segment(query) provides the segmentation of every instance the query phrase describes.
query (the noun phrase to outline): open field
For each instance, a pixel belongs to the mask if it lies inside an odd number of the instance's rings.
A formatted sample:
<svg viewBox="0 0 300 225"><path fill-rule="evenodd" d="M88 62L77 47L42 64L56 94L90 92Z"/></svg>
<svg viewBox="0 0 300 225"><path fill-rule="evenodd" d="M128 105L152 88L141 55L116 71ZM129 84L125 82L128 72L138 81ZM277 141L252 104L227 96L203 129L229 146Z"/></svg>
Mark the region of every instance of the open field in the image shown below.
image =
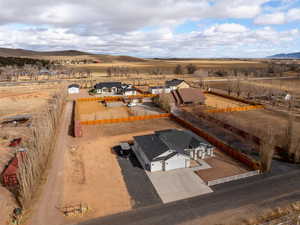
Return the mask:
<svg viewBox="0 0 300 225"><path fill-rule="evenodd" d="M73 141L74 151L68 150L65 155L65 175L63 197L64 195L64 205L80 203L81 202L87 204L92 209L88 216L90 218L103 216L129 210L135 205L134 199L129 194L116 156L112 148L120 144L120 142L132 140L133 136L154 133L152 131L173 128L180 128L179 125L167 119L156 119L158 120L141 121L129 123L111 124L88 126L83 126L85 136Z"/></svg>
<svg viewBox="0 0 300 225"><path fill-rule="evenodd" d="M217 115L222 119L229 122L245 131L258 136L259 137L263 137L271 131L276 137L279 143L285 143L285 134L288 122L288 118L273 112L266 110L257 110L253 111L236 112L228 113L222 113ZM300 130L300 124L298 121L294 121L295 129Z"/></svg>
<svg viewBox="0 0 300 225"><path fill-rule="evenodd" d="M54 94L57 89L55 87L51 87L46 89L42 87L37 86L29 88L25 87L15 87L17 88L5 87L7 88L1 87L0 90L0 116L10 116L25 113L32 113L36 112L41 108L46 105L49 99L51 99L52 94Z"/></svg>
<svg viewBox="0 0 300 225"><path fill-rule="evenodd" d="M141 73L145 72L150 70L148 69L160 68L165 71L169 71L171 75L178 64L185 66L192 63L201 69L201 68L205 69L212 68L247 68L251 67L258 68L262 68L266 67L266 64L260 61L256 61L230 60L203 60L199 59L195 60L155 60L149 59L142 62L124 62L114 61L110 63L85 64L83 65L73 65L69 66L70 68L83 69L87 69L91 70L94 74L98 75L102 75L106 74L107 67L127 67L130 69L137 69Z"/></svg>

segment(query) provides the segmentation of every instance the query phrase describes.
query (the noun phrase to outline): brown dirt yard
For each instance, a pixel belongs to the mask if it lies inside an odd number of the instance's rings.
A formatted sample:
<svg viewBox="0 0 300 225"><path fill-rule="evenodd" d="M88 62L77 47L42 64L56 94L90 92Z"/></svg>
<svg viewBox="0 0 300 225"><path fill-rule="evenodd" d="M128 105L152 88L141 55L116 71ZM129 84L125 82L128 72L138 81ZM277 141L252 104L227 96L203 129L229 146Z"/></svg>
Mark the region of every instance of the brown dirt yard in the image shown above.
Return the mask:
<svg viewBox="0 0 300 225"><path fill-rule="evenodd" d="M50 98L53 93L58 89L48 87L47 89L40 87L36 86L31 88L25 87L0 87L0 116L9 116L16 115L22 113L31 113L38 110L45 105Z"/></svg>
<svg viewBox="0 0 300 225"><path fill-rule="evenodd" d="M214 152L215 156L203 160L208 163L212 168L197 171L196 174L201 177L204 181L210 181L215 180L221 178L232 176L244 173L249 172L249 170L246 166L227 155L219 150L215 150Z"/></svg>
<svg viewBox="0 0 300 225"><path fill-rule="evenodd" d="M65 164L64 195L64 206L81 203L87 204L91 209L90 214L83 219L94 218L126 211L132 209L133 203L131 198L128 192L115 154L113 153L112 148L121 142L132 140L134 136L152 133L156 130L175 128L181 128L178 124L168 119L157 119L153 120L139 121L130 123L108 124L101 125L85 126L83 128L84 137L75 139L73 143L74 146L73 151L69 150L65 153Z"/></svg>
<svg viewBox="0 0 300 225"><path fill-rule="evenodd" d="M239 107L247 106L249 105L238 101L236 101L229 99L218 96L211 94L205 94L206 100L206 105L210 107L219 108L217 109L222 108Z"/></svg>
<svg viewBox="0 0 300 225"><path fill-rule="evenodd" d="M77 102L77 105L79 116L80 121L99 120L103 119L124 118L129 117L130 115L128 108L126 106L120 107L106 107L100 102L96 101L93 101L89 102Z"/></svg>

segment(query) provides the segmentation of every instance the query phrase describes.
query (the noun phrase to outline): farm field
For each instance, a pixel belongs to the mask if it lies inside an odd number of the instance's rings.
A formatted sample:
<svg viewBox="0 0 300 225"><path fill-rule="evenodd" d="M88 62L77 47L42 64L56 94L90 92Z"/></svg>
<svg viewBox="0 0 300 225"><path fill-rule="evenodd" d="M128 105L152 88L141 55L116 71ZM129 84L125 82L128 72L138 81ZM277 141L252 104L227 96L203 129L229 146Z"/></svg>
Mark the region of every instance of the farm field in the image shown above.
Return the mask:
<svg viewBox="0 0 300 225"><path fill-rule="evenodd" d="M192 63L201 68L216 68L216 67L220 68L224 67L225 68L232 68L230 67L239 68L246 68L251 67L262 68L266 66L263 62L252 60L248 61L240 60L203 60L199 59L193 60L160 60L146 59L141 62L123 62L115 61L108 63L106 62L94 64L75 65L71 65L67 67L78 69L88 69L97 75L95 76L105 75L108 67L128 67L130 70L135 68L142 72L141 73L145 72L151 68L160 68L167 71L169 70L171 75L174 69L177 64L185 66Z"/></svg>
<svg viewBox="0 0 300 225"><path fill-rule="evenodd" d="M134 200L129 194L118 162L117 157L112 149L122 141L129 141L133 139L133 136L148 134L156 130L175 128L181 128L179 125L167 119L158 119L156 120L141 121L129 123L110 124L87 126L83 126L84 137L77 139L73 141L74 150L67 151L65 155L65 173L63 197L63 205L69 205L81 203L87 204L91 209L88 218L93 218L112 214L132 209L135 204Z"/></svg>

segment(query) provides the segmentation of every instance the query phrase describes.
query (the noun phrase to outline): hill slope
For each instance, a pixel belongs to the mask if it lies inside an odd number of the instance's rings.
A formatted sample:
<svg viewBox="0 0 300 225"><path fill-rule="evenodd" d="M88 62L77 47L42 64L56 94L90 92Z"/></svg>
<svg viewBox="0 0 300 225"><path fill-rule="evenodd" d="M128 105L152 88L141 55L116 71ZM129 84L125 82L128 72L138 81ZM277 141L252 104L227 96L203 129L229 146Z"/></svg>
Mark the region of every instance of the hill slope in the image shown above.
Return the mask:
<svg viewBox="0 0 300 225"><path fill-rule="evenodd" d="M91 53L74 50L54 51L34 51L22 49L0 48L0 57L17 57L38 58L42 58L47 60L51 60L54 57L77 57L92 58L100 60L104 62L118 61L125 62L142 62L145 60L140 58L128 56L116 56L101 54L93 54Z"/></svg>
<svg viewBox="0 0 300 225"><path fill-rule="evenodd" d="M276 58L291 59L300 59L300 52L298 52L294 53L280 54L272 55L274 56L270 56L267 58Z"/></svg>
<svg viewBox="0 0 300 225"><path fill-rule="evenodd" d="M1 48L0 48L0 56L7 57L24 57L43 56L73 56L90 55L94 55L90 53L88 53L82 52L74 50L58 51L44 51L46 52L35 51L20 49Z"/></svg>

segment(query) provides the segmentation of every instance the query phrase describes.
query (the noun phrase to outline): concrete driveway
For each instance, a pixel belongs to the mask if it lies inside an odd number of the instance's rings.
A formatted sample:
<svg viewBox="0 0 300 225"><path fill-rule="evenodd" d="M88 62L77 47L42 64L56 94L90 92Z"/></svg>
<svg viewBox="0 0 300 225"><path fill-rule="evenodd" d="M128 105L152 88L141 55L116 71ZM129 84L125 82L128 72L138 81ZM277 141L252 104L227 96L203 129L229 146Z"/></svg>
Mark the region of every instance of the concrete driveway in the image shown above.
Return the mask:
<svg viewBox="0 0 300 225"><path fill-rule="evenodd" d="M207 186L193 171L193 170L189 168L179 169L170 171L156 172L146 172L148 176L160 197L164 203L166 203L184 199L189 198L208 193L212 193L212 189Z"/></svg>

